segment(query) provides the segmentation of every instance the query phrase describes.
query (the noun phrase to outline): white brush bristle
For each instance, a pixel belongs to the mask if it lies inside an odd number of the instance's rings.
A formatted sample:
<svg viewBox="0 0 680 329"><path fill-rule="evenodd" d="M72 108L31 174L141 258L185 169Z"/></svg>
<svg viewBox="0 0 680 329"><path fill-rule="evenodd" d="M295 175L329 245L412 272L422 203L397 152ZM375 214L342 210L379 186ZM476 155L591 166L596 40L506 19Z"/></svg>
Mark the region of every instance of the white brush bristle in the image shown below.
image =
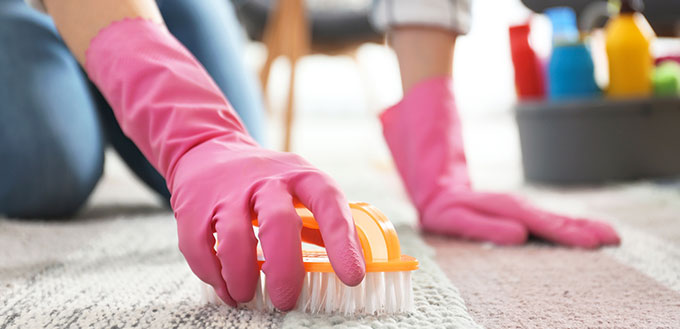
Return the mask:
<svg viewBox="0 0 680 329"><path fill-rule="evenodd" d="M307 272L295 310L314 314L318 313L351 315L358 314L384 314L407 313L413 311L414 305L413 300L410 271L402 272L368 272L362 282L354 287L350 287L341 282L334 273ZM238 306L263 311L274 311L275 309L267 293L264 273L260 272L260 279L257 286L255 296L252 301ZM201 281L201 302L206 303L223 303L211 287Z"/></svg>

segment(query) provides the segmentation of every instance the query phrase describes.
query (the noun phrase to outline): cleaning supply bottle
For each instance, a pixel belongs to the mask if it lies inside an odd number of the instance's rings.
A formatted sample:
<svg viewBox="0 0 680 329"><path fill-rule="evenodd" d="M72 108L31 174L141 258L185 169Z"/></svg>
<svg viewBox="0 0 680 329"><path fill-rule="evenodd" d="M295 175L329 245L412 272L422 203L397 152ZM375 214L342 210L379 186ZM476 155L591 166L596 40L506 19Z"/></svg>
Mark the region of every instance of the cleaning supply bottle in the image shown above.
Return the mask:
<svg viewBox="0 0 680 329"><path fill-rule="evenodd" d="M511 55L514 68L516 92L519 100L542 99L545 94L545 88L544 73L539 59L529 43L530 25L527 23L509 27L509 33L511 49Z"/></svg>
<svg viewBox="0 0 680 329"><path fill-rule="evenodd" d="M654 36L653 31L632 0L622 0L620 13L609 21L606 26L606 46L609 65L609 86L607 90L607 95L614 98L629 97L642 97L651 95L653 89L651 79L653 67L653 60L650 50L650 41Z"/></svg>
<svg viewBox="0 0 680 329"><path fill-rule="evenodd" d="M655 96L680 96L680 63L670 60L666 60L654 68L653 73L653 88Z"/></svg>
<svg viewBox="0 0 680 329"><path fill-rule="evenodd" d="M600 91L595 81L593 60L588 49L580 39L576 23L576 16L573 10L567 7L554 7L545 11L553 26L553 47L548 66L548 95L550 100L559 100L592 97L598 95Z"/></svg>

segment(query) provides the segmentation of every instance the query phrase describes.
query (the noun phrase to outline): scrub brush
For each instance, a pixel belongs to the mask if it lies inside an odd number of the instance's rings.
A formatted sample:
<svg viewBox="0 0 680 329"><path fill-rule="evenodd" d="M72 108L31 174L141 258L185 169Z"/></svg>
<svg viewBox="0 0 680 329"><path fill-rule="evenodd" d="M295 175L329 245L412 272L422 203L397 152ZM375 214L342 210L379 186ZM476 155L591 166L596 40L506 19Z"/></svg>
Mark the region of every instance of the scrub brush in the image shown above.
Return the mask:
<svg viewBox="0 0 680 329"><path fill-rule="evenodd" d="M413 257L401 254L399 240L393 225L378 209L366 203L350 203L350 207L363 250L366 263L366 276L360 284L354 287L346 286L334 273L326 253L322 248L303 246L303 261L306 274L295 310L310 313L335 313L347 315L360 314L387 314L411 312L414 307L411 280L411 272L418 269L418 261ZM274 311L275 309L267 293L264 273L260 271L260 277L253 300L238 306L263 311ZM310 211L297 203L296 208L305 228L315 230L319 228ZM223 303L210 285L201 282L202 302L219 304ZM260 267L265 262L262 252L258 249L258 259ZM257 227L257 220L253 220L253 225Z"/></svg>

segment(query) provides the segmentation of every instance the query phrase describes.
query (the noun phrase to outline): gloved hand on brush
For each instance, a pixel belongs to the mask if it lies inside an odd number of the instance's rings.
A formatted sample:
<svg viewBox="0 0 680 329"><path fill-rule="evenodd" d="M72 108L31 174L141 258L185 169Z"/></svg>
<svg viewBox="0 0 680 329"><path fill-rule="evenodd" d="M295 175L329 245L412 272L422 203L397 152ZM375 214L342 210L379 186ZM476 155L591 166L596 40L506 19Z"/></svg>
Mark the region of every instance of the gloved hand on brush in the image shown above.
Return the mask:
<svg viewBox="0 0 680 329"><path fill-rule="evenodd" d="M201 279L212 286L223 301L233 306L238 302L247 302L253 298L259 274L256 258L256 241L251 222L255 215L259 221L259 237L266 261L262 269L266 275L266 285L273 304L279 309L286 310L293 308L299 295L304 275L301 253L301 220L293 206L293 195L314 213L334 271L344 283L352 286L361 283L365 273L365 262L347 201L335 183L326 175L297 155L264 150L250 137L234 111L216 85L192 55L160 24L140 19L127 19L113 23L99 32L90 44L86 57L86 71L110 103L123 130L165 178L172 196L171 204L176 216L180 248L193 272ZM219 241L216 253L214 231Z"/></svg>

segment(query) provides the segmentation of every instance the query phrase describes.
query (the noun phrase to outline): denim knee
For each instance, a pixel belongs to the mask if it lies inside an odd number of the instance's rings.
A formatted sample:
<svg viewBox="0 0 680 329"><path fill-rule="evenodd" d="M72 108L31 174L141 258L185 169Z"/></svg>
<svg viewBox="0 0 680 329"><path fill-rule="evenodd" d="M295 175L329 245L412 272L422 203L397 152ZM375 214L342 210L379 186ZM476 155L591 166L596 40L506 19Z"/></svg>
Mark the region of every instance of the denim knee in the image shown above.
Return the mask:
<svg viewBox="0 0 680 329"><path fill-rule="evenodd" d="M30 8L22 1L0 1L0 42L3 46L0 56L0 112L0 214L16 217L59 217L71 215L82 206L98 181L103 171L103 143L98 119L86 81L77 63L59 37L49 17Z"/></svg>
<svg viewBox="0 0 680 329"><path fill-rule="evenodd" d="M265 128L264 105L262 93L254 72L250 72L247 68L243 54L246 41L243 36L231 1L158 0L159 7L169 30L198 60L205 68L220 88L239 115L249 132L258 142L263 143L265 138Z"/></svg>

